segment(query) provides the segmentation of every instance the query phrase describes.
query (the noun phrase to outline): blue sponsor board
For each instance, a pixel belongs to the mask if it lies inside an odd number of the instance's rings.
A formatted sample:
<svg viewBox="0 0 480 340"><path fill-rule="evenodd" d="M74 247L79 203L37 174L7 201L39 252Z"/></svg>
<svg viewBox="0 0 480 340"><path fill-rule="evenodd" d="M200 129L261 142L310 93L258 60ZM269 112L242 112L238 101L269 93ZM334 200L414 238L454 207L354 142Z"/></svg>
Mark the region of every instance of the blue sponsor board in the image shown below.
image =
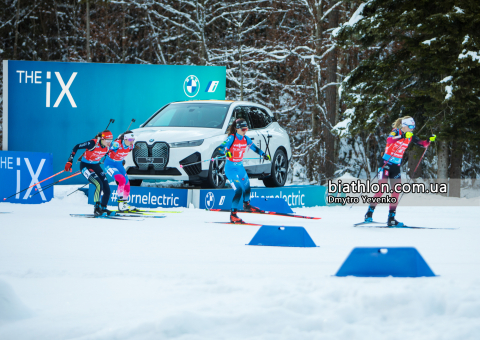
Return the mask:
<svg viewBox="0 0 480 340"><path fill-rule="evenodd" d="M146 65L20 61L4 60L3 65L3 150L20 151L48 152L54 154L54 168L56 172L63 169L72 149L75 145L91 139L106 127L110 119L115 119L115 123L109 127L115 137L124 132L132 118L137 119L130 129L137 128L159 109L170 102L192 100L225 99L226 83L226 68L218 66ZM61 183L63 184L86 183L84 176L78 176ZM73 164L73 170L77 170L78 164ZM27 130L28 138L24 137ZM35 143L31 141L43 141Z"/></svg>
<svg viewBox="0 0 480 340"><path fill-rule="evenodd" d="M131 187L130 195L128 201L130 205L140 208L169 208L188 207L188 190L182 189L156 188L148 187ZM110 185L111 193L108 205L116 206L118 203L117 190L117 186ZM94 205L94 196L95 188L91 183L88 192L89 192L88 203Z"/></svg>
<svg viewBox="0 0 480 340"><path fill-rule="evenodd" d="M42 191L45 187L53 182L55 178L43 182L34 186L34 184L47 178L53 175L53 158L51 153L22 152L0 151L0 202L18 203L25 204L36 204L48 202L53 198L53 188ZM16 193L17 194L5 200L4 199ZM22 192L19 191L29 188Z"/></svg>
<svg viewBox="0 0 480 340"><path fill-rule="evenodd" d="M257 197L260 198L283 198L291 208L295 208L321 206L327 205L325 198L327 193L325 186L285 186L287 187L275 188L251 188L251 198ZM201 209L231 209L231 205L234 194L234 190L230 189L222 189L210 190L200 190L199 204Z"/></svg>

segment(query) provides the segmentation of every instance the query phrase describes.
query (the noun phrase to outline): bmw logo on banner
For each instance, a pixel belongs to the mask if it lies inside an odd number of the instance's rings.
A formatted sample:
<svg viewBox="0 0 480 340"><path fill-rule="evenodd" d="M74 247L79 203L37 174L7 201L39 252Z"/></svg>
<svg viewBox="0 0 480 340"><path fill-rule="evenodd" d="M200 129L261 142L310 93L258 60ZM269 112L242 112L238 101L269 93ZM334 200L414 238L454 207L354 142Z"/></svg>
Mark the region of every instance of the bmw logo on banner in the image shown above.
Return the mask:
<svg viewBox="0 0 480 340"><path fill-rule="evenodd" d="M205 205L207 208L208 209L212 209L214 207L215 201L215 197L213 193L212 192L208 192L206 195L205 200Z"/></svg>
<svg viewBox="0 0 480 340"><path fill-rule="evenodd" d="M200 82L198 78L194 75L190 75L185 79L183 87L184 89L185 94L189 97L194 97L199 93L200 87Z"/></svg>

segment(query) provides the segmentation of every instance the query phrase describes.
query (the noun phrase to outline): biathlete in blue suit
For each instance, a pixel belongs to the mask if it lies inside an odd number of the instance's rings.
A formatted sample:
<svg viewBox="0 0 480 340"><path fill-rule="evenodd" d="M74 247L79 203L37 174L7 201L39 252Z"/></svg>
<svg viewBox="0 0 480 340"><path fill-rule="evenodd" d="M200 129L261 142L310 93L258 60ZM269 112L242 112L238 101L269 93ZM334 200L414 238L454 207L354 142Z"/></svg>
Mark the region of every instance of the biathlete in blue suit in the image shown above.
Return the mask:
<svg viewBox="0 0 480 340"><path fill-rule="evenodd" d="M237 215L241 197L243 194L243 207L245 211L257 212L262 210L250 205L250 184L248 176L243 165L243 158L248 147L268 161L271 157L255 146L249 137L245 135L248 130L247 122L243 119L237 119L229 128L227 140L220 145L219 150L221 153L225 154L227 159L225 169L225 174L229 181L231 186L235 191L231 209L230 221L233 223L245 223Z"/></svg>

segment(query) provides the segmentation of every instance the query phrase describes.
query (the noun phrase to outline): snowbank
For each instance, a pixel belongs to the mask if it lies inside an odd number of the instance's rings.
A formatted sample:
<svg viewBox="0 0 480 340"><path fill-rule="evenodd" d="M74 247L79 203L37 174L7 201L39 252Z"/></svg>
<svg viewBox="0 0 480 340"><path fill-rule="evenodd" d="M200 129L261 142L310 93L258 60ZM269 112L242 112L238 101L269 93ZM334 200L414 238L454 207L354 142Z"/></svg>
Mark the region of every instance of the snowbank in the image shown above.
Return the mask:
<svg viewBox="0 0 480 340"><path fill-rule="evenodd" d="M35 313L30 318L11 290L0 287L0 307L10 300L6 315L14 321L0 323L0 340L37 340L141 340L174 339L182 340L247 339L330 339L334 340L409 339L433 340L442 339L477 340L480 333L480 267L478 207L398 207L397 219L411 225L440 228L459 227L457 230L423 230L356 228L351 224L361 221L366 211L364 206L340 206L294 209L298 214L323 217L320 221L265 215L241 215L249 223L304 226L319 248L252 247L247 245L259 227L209 223L228 221L228 213L179 208L180 214L166 214L165 219L147 219L138 222L73 218L68 213L90 213L92 209L83 193L76 193L41 205L0 204L0 210L13 212L0 215L0 278L13 287L18 297ZM362 246L412 246L417 248L438 277L430 278L339 278L333 276L353 248ZM374 214L374 220L386 221L389 207L379 205ZM343 180L352 179L352 175L344 174Z"/></svg>
<svg viewBox="0 0 480 340"><path fill-rule="evenodd" d="M0 280L0 326L4 323L8 321L20 320L31 316L30 310L22 303L13 290L9 284L2 280Z"/></svg>

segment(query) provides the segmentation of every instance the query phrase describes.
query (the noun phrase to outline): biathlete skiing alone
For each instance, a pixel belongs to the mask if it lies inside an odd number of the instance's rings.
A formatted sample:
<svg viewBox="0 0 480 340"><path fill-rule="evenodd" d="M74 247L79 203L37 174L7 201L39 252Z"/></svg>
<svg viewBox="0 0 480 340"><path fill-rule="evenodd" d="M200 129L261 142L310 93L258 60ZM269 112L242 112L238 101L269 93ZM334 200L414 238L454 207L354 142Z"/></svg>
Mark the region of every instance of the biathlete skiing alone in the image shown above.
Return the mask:
<svg viewBox="0 0 480 340"><path fill-rule="evenodd" d="M241 224L245 222L236 215L240 204L240 200L243 194L243 210L253 212L260 212L261 210L255 207L250 204L250 184L249 179L243 164L243 159L248 147L266 160L271 160L270 156L266 154L255 145L249 137L245 135L248 130L247 122L243 119L237 119L229 128L227 140L220 145L219 151L226 156L225 174L229 181L231 186L235 192L232 203L230 219L231 223L237 223Z"/></svg>
<svg viewBox="0 0 480 340"><path fill-rule="evenodd" d="M100 165L100 161L108 152L113 139L113 134L108 130L106 130L97 134L94 139L75 145L69 158L65 166L65 171L72 171L73 160L77 151L80 149L86 149L83 155L79 158L80 162L80 170L86 179L95 186L94 200L95 204L94 211L95 216L109 215L114 215L115 212L108 210L107 206L110 195L110 189L106 175ZM103 195L100 200L100 195L103 190Z"/></svg>
<svg viewBox="0 0 480 340"><path fill-rule="evenodd" d="M118 210L122 212L135 210L136 208L127 204L130 193L130 183L123 164L125 157L133 150L135 138L133 132L129 130L120 135L111 145L104 162L105 171L118 183L117 193L118 197Z"/></svg>
<svg viewBox="0 0 480 340"><path fill-rule="evenodd" d="M393 125L393 129L388 138L383 158L384 162L383 167L380 168L378 173L379 183L382 190L374 195L375 199L381 197L385 191L383 189L381 185L387 183L389 178L391 189L394 189L396 184L401 184L401 174L400 167L404 153L411 142L422 148L427 148L430 143L434 141L436 136L432 135L429 141L421 140L412 133L415 128L415 122L413 118L409 116L405 116L396 120ZM395 219L396 209L400 192L394 190L392 194L392 198L396 198L395 203L390 203L387 225L393 227L400 227L405 225ZM377 204L373 202L369 207L365 217L365 222L373 222L372 216Z"/></svg>

